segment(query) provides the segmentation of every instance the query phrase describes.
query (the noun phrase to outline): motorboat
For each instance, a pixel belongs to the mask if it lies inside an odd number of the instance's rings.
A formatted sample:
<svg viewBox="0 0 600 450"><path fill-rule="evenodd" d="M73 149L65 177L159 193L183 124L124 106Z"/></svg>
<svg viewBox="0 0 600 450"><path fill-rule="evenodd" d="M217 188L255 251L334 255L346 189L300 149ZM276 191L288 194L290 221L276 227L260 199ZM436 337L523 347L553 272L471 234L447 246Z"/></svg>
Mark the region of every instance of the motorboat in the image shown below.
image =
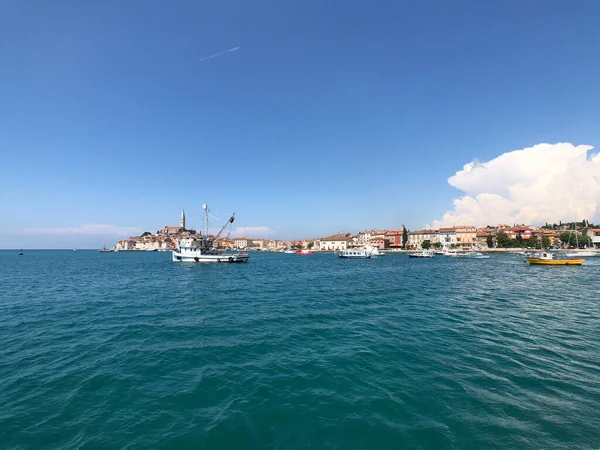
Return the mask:
<svg viewBox="0 0 600 450"><path fill-rule="evenodd" d="M299 250L294 253L301 255L310 255L314 254L314 252L306 249L301 249Z"/></svg>
<svg viewBox="0 0 600 450"><path fill-rule="evenodd" d="M407 255L411 258L434 258L435 254L435 252L431 251L423 251L421 252L414 253L410 253Z"/></svg>
<svg viewBox="0 0 600 450"><path fill-rule="evenodd" d="M371 258L371 251L366 248L353 248L351 249L347 249L337 254L338 258L349 259L366 259Z"/></svg>
<svg viewBox="0 0 600 450"><path fill-rule="evenodd" d="M585 260L582 258L576 258L558 259L555 254L548 252L541 252L531 256L526 257L527 262L532 265L582 265Z"/></svg>

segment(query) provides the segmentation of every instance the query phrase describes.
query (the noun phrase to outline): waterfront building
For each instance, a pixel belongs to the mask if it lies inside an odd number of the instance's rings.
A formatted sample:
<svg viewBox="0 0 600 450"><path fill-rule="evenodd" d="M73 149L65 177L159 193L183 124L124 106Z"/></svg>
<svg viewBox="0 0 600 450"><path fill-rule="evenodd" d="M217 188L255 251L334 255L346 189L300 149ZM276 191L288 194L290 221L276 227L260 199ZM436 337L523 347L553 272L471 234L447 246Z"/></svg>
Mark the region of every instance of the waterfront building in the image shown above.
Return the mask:
<svg viewBox="0 0 600 450"><path fill-rule="evenodd" d="M387 230L385 236L389 241L389 247L392 248L401 248L403 245L403 230Z"/></svg>
<svg viewBox="0 0 600 450"><path fill-rule="evenodd" d="M590 239L593 246L597 248L600 248L600 229L591 229L591 228L587 230L587 235Z"/></svg>
<svg viewBox="0 0 600 450"><path fill-rule="evenodd" d="M492 244L494 248L496 245L496 237L495 230L486 228L476 230L476 246L486 248L488 248L488 236L492 236Z"/></svg>
<svg viewBox="0 0 600 450"><path fill-rule="evenodd" d="M380 249L385 249L389 248L390 240L386 237L372 237L369 244L370 246L379 248Z"/></svg>
<svg viewBox="0 0 600 450"><path fill-rule="evenodd" d="M246 249L248 248L250 239L248 238L243 237L233 238L234 247L237 249L242 249L240 250Z"/></svg>
<svg viewBox="0 0 600 450"><path fill-rule="evenodd" d="M457 244L456 238L456 232L453 226L452 228L439 228L439 242L442 244L443 248L447 248Z"/></svg>
<svg viewBox="0 0 600 450"><path fill-rule="evenodd" d="M428 241L432 244L440 242L440 237L439 230L435 229L424 229L413 232L408 232L407 237L407 244L409 248L422 248L423 242Z"/></svg>
<svg viewBox="0 0 600 450"><path fill-rule="evenodd" d="M454 227L456 236L456 244L460 247L466 249L472 248L476 243L476 228L473 226L463 225L459 225Z"/></svg>
<svg viewBox="0 0 600 450"><path fill-rule="evenodd" d="M341 233L323 238L320 241L320 246L319 250L324 251L343 251L347 249L351 237L351 233Z"/></svg>

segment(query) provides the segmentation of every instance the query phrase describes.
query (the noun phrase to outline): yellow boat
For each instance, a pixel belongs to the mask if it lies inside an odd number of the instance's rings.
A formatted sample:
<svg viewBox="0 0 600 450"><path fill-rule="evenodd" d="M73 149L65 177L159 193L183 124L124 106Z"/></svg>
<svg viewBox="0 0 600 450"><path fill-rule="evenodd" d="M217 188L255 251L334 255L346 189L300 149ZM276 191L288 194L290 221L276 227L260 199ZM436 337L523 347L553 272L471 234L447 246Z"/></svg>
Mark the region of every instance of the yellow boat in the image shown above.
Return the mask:
<svg viewBox="0 0 600 450"><path fill-rule="evenodd" d="M582 265L585 259L566 259L562 260L558 259L548 260L534 257L530 257L526 260L532 265Z"/></svg>
<svg viewBox="0 0 600 450"><path fill-rule="evenodd" d="M538 254L540 255L527 257L527 261L532 265L580 265L584 262L584 258L560 259L556 259L555 255L551 253L545 252Z"/></svg>

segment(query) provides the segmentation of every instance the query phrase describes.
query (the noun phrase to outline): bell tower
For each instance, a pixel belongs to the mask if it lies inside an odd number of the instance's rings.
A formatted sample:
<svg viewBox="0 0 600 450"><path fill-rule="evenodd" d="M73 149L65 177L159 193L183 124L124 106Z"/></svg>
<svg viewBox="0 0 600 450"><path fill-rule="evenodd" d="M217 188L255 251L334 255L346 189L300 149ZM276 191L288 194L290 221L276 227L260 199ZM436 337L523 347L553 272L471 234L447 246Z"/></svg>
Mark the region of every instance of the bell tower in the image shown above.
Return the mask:
<svg viewBox="0 0 600 450"><path fill-rule="evenodd" d="M186 219L185 215L184 210L182 210L180 218L180 227L185 229L186 227Z"/></svg>

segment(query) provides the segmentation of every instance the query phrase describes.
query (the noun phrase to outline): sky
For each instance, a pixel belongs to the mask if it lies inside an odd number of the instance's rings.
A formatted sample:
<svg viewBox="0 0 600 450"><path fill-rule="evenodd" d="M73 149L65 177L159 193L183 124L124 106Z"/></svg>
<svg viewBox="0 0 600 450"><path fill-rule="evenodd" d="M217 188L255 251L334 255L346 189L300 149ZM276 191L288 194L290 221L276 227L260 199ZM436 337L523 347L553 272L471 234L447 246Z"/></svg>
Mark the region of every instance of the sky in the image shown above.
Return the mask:
<svg viewBox="0 0 600 450"><path fill-rule="evenodd" d="M600 223L600 194L599 125L600 2L594 0L422 1L219 1L38 2L22 0L0 2L0 248L98 248L129 236L177 224L183 207L191 226L200 227L203 202L223 221L235 211L234 233L269 238L315 237L374 228L399 228L514 221L581 220L581 213Z"/></svg>

